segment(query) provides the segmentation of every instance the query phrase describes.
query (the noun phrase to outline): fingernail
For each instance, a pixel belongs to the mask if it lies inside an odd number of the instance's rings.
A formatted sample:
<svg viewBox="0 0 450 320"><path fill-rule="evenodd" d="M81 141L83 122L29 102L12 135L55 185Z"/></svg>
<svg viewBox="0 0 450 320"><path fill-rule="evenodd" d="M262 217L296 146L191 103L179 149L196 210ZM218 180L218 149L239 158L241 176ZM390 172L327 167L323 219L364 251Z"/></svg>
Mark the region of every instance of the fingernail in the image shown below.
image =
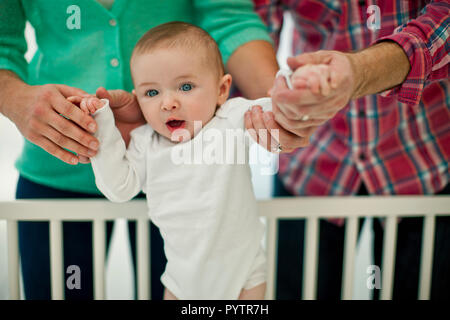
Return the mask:
<svg viewBox="0 0 450 320"><path fill-rule="evenodd" d="M77 164L78 163L78 159L74 157L72 157L71 162L73 164Z"/></svg>
<svg viewBox="0 0 450 320"><path fill-rule="evenodd" d="M98 143L94 141L92 141L89 145L90 148L96 150L98 149Z"/></svg>
<svg viewBox="0 0 450 320"><path fill-rule="evenodd" d="M96 128L96 125L93 123L92 123L88 125L88 129L92 132L95 132Z"/></svg>

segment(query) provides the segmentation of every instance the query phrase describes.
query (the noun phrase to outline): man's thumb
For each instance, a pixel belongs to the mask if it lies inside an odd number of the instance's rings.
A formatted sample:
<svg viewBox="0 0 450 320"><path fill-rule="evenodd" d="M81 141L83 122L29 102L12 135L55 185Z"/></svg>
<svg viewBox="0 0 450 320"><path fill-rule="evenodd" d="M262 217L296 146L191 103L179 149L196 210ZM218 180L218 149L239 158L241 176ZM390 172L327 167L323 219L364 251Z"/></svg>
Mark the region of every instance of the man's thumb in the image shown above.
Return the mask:
<svg viewBox="0 0 450 320"><path fill-rule="evenodd" d="M291 70L295 70L300 67L309 64L315 64L314 60L316 60L309 54L302 54L295 57L288 57L287 62L287 63Z"/></svg>
<svg viewBox="0 0 450 320"><path fill-rule="evenodd" d="M287 60L287 63L291 70L295 70L300 67L309 64L329 64L331 60L331 59L330 55L326 52L322 51L316 51L318 52L307 53L301 54L297 56L293 57L289 57Z"/></svg>

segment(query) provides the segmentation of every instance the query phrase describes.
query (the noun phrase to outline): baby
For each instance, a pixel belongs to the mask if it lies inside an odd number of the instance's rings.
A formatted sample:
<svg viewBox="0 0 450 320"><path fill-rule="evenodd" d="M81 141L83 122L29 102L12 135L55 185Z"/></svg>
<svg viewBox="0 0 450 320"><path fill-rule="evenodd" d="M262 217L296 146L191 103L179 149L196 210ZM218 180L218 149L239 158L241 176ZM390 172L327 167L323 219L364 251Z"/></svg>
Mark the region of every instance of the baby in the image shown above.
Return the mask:
<svg viewBox="0 0 450 320"><path fill-rule="evenodd" d="M180 22L171 22L156 27L148 31L138 42L133 52L130 65L137 100L147 124L132 131L130 143L127 149L114 122L114 118L107 100L99 100L94 97L83 98L71 97L71 101L80 103L80 107L93 115L98 124L96 135L100 142L99 152L91 160L98 188L110 201L121 202L130 200L141 191L146 192L149 217L160 229L168 262L161 280L165 287L164 299L263 299L265 294L266 264L265 254L261 244L264 228L258 216L256 200L253 191L250 168L247 161L243 164L232 163L174 162L174 150L196 155L195 145L201 145L204 150L216 147L215 152L234 152L243 147L248 161L248 138L234 139L231 149L221 144L217 149L217 141L203 138L211 129L225 137L228 129L244 129L244 114L252 105L261 105L264 110L271 110L271 100L267 98L252 101L240 98L227 100L231 83L231 75L225 74L220 52L216 43L206 32L195 26Z"/></svg>

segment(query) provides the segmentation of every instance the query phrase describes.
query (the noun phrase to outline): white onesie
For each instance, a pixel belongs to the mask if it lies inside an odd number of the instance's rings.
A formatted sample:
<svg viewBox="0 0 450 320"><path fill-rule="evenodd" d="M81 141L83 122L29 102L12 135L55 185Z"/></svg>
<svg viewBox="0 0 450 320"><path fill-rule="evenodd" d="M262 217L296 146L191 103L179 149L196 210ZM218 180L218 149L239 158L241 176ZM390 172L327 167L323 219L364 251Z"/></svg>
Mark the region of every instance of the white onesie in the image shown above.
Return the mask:
<svg viewBox="0 0 450 320"><path fill-rule="evenodd" d="M241 291L253 276L252 287L265 281L265 257L261 245L264 229L257 212L257 206L252 185L250 167L248 163L249 140L236 138L232 149L224 147L232 140L226 138L232 130L244 132L244 114L252 105L261 105L264 110L271 110L271 99L267 98L252 101L241 98L235 98L229 100L218 109L215 115L192 140L180 143L174 143L157 133L147 124L132 131L130 144L127 150L115 123L109 103L95 113L94 117L98 124L96 135L100 142L100 147L96 156L91 159L97 186L108 199L115 202L129 201L142 190L147 194L148 213L153 222L159 227L164 241L164 250L168 260L165 271L161 278L164 285L179 299L237 299ZM234 165L219 162L209 164L211 160L223 158L225 163L228 152L235 152ZM244 150L244 162L237 163L240 150ZM191 163L179 160L191 154ZM220 158L222 147L225 153ZM203 152L204 159L198 157ZM221 135L224 141L219 141Z"/></svg>

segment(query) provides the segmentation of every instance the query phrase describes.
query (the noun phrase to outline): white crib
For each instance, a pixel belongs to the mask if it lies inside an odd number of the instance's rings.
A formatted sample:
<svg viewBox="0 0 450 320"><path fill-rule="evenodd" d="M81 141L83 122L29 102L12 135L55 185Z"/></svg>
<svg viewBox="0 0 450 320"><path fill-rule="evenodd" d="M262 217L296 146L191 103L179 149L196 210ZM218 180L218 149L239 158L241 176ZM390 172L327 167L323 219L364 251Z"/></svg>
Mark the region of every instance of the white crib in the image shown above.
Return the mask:
<svg viewBox="0 0 450 320"><path fill-rule="evenodd" d="M303 299L315 299L317 278L319 218L342 217L346 218L343 275L341 299L352 299L354 265L358 228L358 217L382 217L386 218L383 248L382 280L381 299L390 300L392 295L397 226L397 217L424 217L418 299L429 299L431 283L434 244L435 216L450 215L450 196L396 196L394 197L326 197L280 198L258 201L260 215L266 219L266 242L268 265L267 299L275 299L276 250L277 246L277 220L281 218L286 219L306 219L303 279ZM149 226L145 200L136 200L123 204L117 204L104 200L19 200L21 201L0 202L0 220L7 220L8 274L10 299L20 299L19 270L18 221L50 221L50 251L52 299L64 299L64 282L62 232L62 221L93 221L94 282L94 299L105 299L105 221L122 218L137 221L137 267L138 299L150 299L149 236Z"/></svg>

